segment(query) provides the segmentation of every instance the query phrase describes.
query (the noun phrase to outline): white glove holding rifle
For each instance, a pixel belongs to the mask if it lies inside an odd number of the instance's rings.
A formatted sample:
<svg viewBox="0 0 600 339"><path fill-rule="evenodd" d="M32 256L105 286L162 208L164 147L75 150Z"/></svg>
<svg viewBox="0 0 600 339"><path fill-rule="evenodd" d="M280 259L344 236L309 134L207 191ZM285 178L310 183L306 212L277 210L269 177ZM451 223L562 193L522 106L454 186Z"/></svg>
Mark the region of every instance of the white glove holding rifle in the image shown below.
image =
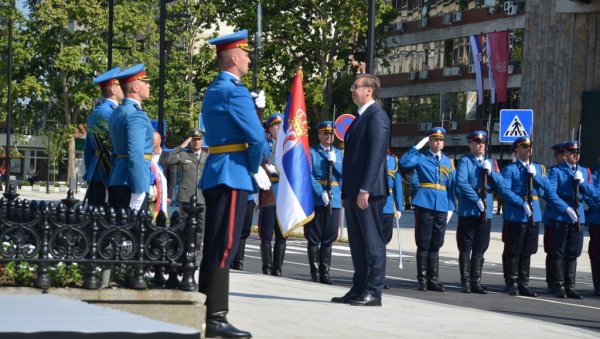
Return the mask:
<svg viewBox="0 0 600 339"><path fill-rule="evenodd" d="M270 179L263 168L259 166L258 171L257 173L253 173L252 176L254 179L258 187L262 190L266 190L270 189L271 185Z"/></svg>

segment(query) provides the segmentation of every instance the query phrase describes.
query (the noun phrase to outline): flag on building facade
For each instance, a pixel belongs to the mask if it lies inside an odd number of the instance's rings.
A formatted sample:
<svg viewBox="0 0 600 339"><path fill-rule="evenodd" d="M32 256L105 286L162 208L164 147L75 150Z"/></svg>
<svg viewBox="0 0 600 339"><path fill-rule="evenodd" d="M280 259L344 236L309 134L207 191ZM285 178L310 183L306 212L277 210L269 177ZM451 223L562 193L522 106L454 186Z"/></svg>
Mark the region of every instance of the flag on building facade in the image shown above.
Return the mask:
<svg viewBox="0 0 600 339"><path fill-rule="evenodd" d="M475 70L477 87L478 99L478 105L482 105L484 93L483 92L484 85L483 84L483 60L482 39L482 35L470 35L470 41L471 49L473 57L473 63Z"/></svg>
<svg viewBox="0 0 600 339"><path fill-rule="evenodd" d="M501 32L491 32L487 34L487 43L490 66L489 74L490 78L490 88L493 84L492 98L496 97L497 101L502 103L507 101L508 66L509 64L508 33L506 30ZM496 100L492 100L493 104Z"/></svg>
<svg viewBox="0 0 600 339"><path fill-rule="evenodd" d="M277 166L279 170L279 183L275 205L281 207L276 209L277 218L283 234L287 236L296 228L302 226L314 218L314 207L311 180L310 160L307 117L306 113L302 72L298 70L293 81L290 95L288 99L283 121L278 134L275 156Z"/></svg>

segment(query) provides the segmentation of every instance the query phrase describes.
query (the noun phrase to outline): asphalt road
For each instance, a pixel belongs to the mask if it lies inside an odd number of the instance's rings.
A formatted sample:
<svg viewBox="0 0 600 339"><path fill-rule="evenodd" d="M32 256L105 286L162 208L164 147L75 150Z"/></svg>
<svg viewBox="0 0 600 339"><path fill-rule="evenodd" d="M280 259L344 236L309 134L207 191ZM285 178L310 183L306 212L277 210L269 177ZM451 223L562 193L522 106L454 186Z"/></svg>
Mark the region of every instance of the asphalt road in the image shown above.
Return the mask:
<svg viewBox="0 0 600 339"><path fill-rule="evenodd" d="M384 291L383 304L387 294L452 305L467 307L573 326L600 332L600 298L592 296L592 285L591 274L578 271L577 282L577 289L584 296L584 300L559 299L546 292L545 273L542 269L532 269L530 287L540 295L536 298L518 297L509 296L505 291L501 265L485 263L482 281L489 291L488 295L466 294L460 292L460 277L456 258L444 257L440 259L440 280L446 285L446 293L416 291L417 286L414 253L405 252L403 258L403 269L399 269L398 253L388 251L386 272L387 282L392 288ZM298 239L288 239L285 261L283 267L283 276L288 278L309 281L310 277L306 252L306 241ZM353 270L348 245L343 243L335 243L333 253L331 275L337 285L350 287ZM253 233L246 243L245 270L258 273L262 272L259 248L259 240Z"/></svg>

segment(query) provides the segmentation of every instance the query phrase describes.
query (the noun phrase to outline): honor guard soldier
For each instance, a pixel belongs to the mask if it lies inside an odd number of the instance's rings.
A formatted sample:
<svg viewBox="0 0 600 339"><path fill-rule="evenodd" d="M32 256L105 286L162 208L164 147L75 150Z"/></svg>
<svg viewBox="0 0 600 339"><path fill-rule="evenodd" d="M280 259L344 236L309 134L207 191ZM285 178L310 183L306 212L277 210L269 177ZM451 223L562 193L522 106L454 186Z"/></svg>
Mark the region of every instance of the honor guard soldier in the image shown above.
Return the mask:
<svg viewBox="0 0 600 339"><path fill-rule="evenodd" d="M537 294L529 289L530 257L537 252L539 231L542 215L539 198L547 188L546 170L543 165L531 162L532 146L530 137L520 137L513 142L512 148L516 161L506 166L502 171L504 189L502 195L504 202L503 218L504 222L503 230L504 248L503 257L506 257L507 266L507 281L510 295L519 295L537 298Z"/></svg>
<svg viewBox="0 0 600 339"><path fill-rule="evenodd" d="M587 203L591 206L587 213L588 227L590 238L588 250L590 261L595 295L600 297L600 204L597 203L593 204ZM593 185L595 192L600 192L600 167L597 167L593 173ZM598 154L600 161L600 151L599 149Z"/></svg>
<svg viewBox="0 0 600 339"><path fill-rule="evenodd" d="M395 218L398 223L401 216L401 211L404 211L403 201L402 176L398 164L398 159L388 151L387 160L389 193L383 212L383 223L384 229L382 230L385 244L389 244L393 236L393 223Z"/></svg>
<svg viewBox="0 0 600 339"><path fill-rule="evenodd" d="M551 222L546 218L547 214L548 213L544 213L542 217L542 222L544 225L543 243L546 256L545 260L546 276L547 288L550 293L555 293L554 288L554 283L553 281L554 275L553 271L554 261L552 257L552 252L551 248L550 239L549 240ZM561 165L565 161L564 154L564 150L562 147L562 143L559 143L552 146L551 148L553 152L555 160L555 164L547 169L549 170L556 166Z"/></svg>
<svg viewBox="0 0 600 339"><path fill-rule="evenodd" d="M183 218L188 217L184 209L190 205L190 198L195 195L197 199L197 204L203 207L198 216L198 223L196 235L196 252L201 251L202 245L202 238L204 233L205 219L205 201L204 196L198 186L208 154L202 148L203 144L204 132L199 129L192 129L189 133L189 137L179 146L172 151L167 161L170 166L176 166L176 185L178 188L176 198L180 205L180 212ZM201 259L201 255L197 255L197 259Z"/></svg>
<svg viewBox="0 0 600 339"><path fill-rule="evenodd" d="M262 204L259 213L258 230L261 243L260 247L262 262L262 270L263 274L277 276L281 276L282 266L284 260L286 245L286 240L277 222L275 200L271 203L267 204ZM267 172L271 181L273 195L276 198L279 180L279 173L275 163L275 152L278 132L283 119L283 114L278 113L274 113L267 118L266 124L271 135L272 139L266 142L263 152L263 165ZM271 244L273 237L273 233L275 233L275 243L273 249Z"/></svg>
<svg viewBox="0 0 600 339"><path fill-rule="evenodd" d="M84 159L86 170L84 177L88 184L86 195L90 206L105 206L107 200L106 191L110 170L106 165L110 166L110 162L108 164L103 162L99 146L96 142L96 138L101 142L108 139L108 120L123 98L123 92L116 77L121 70L121 67L116 67L94 79L94 83L100 86L103 97L102 101L93 110L88 118L86 126L87 130L86 139L86 143L84 151ZM111 161L106 153L106 160Z"/></svg>
<svg viewBox="0 0 600 339"><path fill-rule="evenodd" d="M244 263L246 240L250 236L254 212L258 204L258 193L249 194L246 212L243 223L240 241L239 245L235 253L236 254L230 268L237 270L244 270L243 261Z"/></svg>
<svg viewBox="0 0 600 339"><path fill-rule="evenodd" d="M487 294L487 290L481 286L481 277L484 260L484 254L490 243L491 220L493 216L493 195L490 191L494 190L500 192L502 188L502 179L496 161L489 157L485 157L485 150L488 139L487 131L475 131L466 136L470 153L462 157L458 162L456 174L456 195L458 199L458 223L456 237L459 253L459 267L461 278L462 293L470 293ZM487 175L489 179L485 188L485 196L483 196L483 175Z"/></svg>
<svg viewBox="0 0 600 339"><path fill-rule="evenodd" d="M109 131L113 151L114 163L109 182L109 205L117 210L129 208L133 210L147 209L147 196L150 186L150 162L152 158L154 130L148 117L141 105L143 101L150 97L150 88L143 64L138 64L121 72L116 77L124 93L125 98L120 106L114 111L109 120Z"/></svg>
<svg viewBox="0 0 600 339"><path fill-rule="evenodd" d="M439 250L444 242L445 230L455 208L454 195L455 169L450 159L442 153L446 131L441 127L435 127L428 130L425 137L421 141L402 156L399 161L399 165L406 169L415 169L415 178L411 178L411 183L419 182L419 187L414 194L412 204L415 208L415 236L417 248L417 268L418 290L423 291L429 290L443 292L445 287L438 280ZM429 149L425 154L417 152L428 142Z"/></svg>
<svg viewBox="0 0 600 339"><path fill-rule="evenodd" d="M238 247L249 194L255 192L257 187L264 190L271 188L269 178L260 165L262 152L264 145L264 130L256 114L256 108L264 108L264 100L254 102L250 93L239 78L247 74L250 63L247 40L247 29L209 40L209 44L216 45L218 63L220 72L205 92L201 115L205 128L205 142L208 146L208 156L199 186L203 192L206 204L206 220L203 247L203 255L199 277L199 292L206 294L206 337L251 338L251 333L236 328L228 322L229 268L235 256L230 252Z"/></svg>
<svg viewBox="0 0 600 339"><path fill-rule="evenodd" d="M574 289L576 272L577 258L581 255L583 244L583 233L580 228L585 222L585 217L583 205L583 198L595 199L592 184L591 172L578 164L579 156L579 141L567 141L562 144L565 160L562 164L553 167L548 170L548 190L544 197L550 205L546 209L546 217L550 224L549 235L550 245L553 261L554 284L555 296L559 298L583 299ZM576 184L580 193L576 197L575 193Z"/></svg>
<svg viewBox="0 0 600 339"><path fill-rule="evenodd" d="M319 144L310 148L311 166L311 179L313 191L313 199L315 206L315 217L303 227L307 244L307 250L311 277L311 281L332 285L329 272L331 264L332 245L338 236L341 202L341 192L340 185L342 174L342 168L343 156L341 150L333 146L333 133L335 126L332 121L323 121L317 125Z"/></svg>

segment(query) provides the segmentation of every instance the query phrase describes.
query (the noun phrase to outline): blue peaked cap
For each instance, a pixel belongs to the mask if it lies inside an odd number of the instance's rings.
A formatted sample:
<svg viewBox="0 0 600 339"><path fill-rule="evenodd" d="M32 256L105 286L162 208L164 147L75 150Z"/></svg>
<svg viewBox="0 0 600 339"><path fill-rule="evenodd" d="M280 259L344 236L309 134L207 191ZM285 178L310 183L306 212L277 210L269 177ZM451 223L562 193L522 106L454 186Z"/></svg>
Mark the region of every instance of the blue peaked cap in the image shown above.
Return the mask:
<svg viewBox="0 0 600 339"><path fill-rule="evenodd" d="M131 82L135 80L144 80L144 81L148 80L145 74L145 67L143 63L139 63L131 67L120 72L116 75L116 79L120 80L121 84Z"/></svg>
<svg viewBox="0 0 600 339"><path fill-rule="evenodd" d="M425 135L431 138L445 139L444 138L446 134L446 130L444 128L440 127L435 127L431 128L425 132Z"/></svg>
<svg viewBox="0 0 600 339"><path fill-rule="evenodd" d="M335 128L335 124L331 121L323 121L316 125L317 130L320 131L333 131Z"/></svg>
<svg viewBox="0 0 600 339"><path fill-rule="evenodd" d="M229 49L235 48L239 48L243 49L247 51L253 51L248 45L247 38L248 40L248 33L247 29L242 29L242 30L232 33L214 38L209 40L209 44L217 46L217 52Z"/></svg>
<svg viewBox="0 0 600 339"><path fill-rule="evenodd" d="M486 142L488 138L488 135L486 131L479 130L471 132L467 135L466 139L470 141L479 141Z"/></svg>
<svg viewBox="0 0 600 339"><path fill-rule="evenodd" d="M95 84L100 85L106 82L116 79L117 74L121 71L121 67L116 67L100 75L93 80L94 85Z"/></svg>
<svg viewBox="0 0 600 339"><path fill-rule="evenodd" d="M273 113L275 114L271 114L267 119L266 123L267 127L271 127L272 126L279 123L282 123L284 116L283 114L279 113Z"/></svg>

